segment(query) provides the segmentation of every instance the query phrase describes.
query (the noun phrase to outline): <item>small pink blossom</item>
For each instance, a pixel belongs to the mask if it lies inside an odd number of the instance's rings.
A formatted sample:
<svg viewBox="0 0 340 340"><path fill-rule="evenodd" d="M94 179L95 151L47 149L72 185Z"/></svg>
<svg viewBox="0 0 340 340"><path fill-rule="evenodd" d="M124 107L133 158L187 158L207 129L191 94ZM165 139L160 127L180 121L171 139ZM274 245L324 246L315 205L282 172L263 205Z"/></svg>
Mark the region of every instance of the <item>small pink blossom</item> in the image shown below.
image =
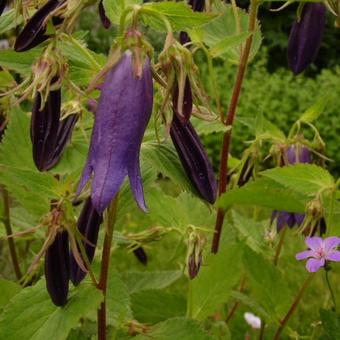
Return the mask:
<svg viewBox="0 0 340 340"><path fill-rule="evenodd" d="M340 262L340 253L337 249L340 243L340 238L335 236L323 239L319 237L306 237L305 242L310 249L296 254L296 259L301 260L308 259L306 267L309 272L314 272L318 271L321 267L325 267L326 261L331 261Z"/></svg>

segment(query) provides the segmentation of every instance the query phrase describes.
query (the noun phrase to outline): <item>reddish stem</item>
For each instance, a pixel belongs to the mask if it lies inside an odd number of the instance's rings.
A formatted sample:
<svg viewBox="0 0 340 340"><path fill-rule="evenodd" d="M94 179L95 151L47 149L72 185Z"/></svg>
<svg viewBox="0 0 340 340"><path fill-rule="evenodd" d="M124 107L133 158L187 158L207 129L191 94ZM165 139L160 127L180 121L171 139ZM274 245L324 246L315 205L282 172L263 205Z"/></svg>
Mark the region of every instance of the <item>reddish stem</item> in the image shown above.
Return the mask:
<svg viewBox="0 0 340 340"><path fill-rule="evenodd" d="M253 39L253 33L255 29L258 5L256 0L251 0L249 12L249 16L248 31L252 33L247 40L242 54L232 95L226 120L224 124L228 126L232 126L234 121L235 116L241 90L247 66ZM227 185L228 165L228 158L231 139L232 129L230 129L224 134L221 152L221 159L219 173L219 196L226 192ZM215 226L215 231L211 249L212 253L217 253L218 251L222 228L224 220L225 212L219 208L217 214Z"/></svg>

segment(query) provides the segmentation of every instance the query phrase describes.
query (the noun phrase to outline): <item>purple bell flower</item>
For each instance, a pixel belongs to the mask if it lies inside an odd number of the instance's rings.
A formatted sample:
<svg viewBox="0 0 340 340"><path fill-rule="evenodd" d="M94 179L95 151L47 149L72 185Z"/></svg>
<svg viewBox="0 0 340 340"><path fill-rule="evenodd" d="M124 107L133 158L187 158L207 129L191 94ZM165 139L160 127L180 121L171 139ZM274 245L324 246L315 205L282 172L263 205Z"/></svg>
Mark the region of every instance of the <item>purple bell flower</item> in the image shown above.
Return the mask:
<svg viewBox="0 0 340 340"><path fill-rule="evenodd" d="M288 148L285 155L287 159L288 163L292 165L298 163L311 163L311 155L309 149L303 146L290 145Z"/></svg>
<svg viewBox="0 0 340 340"><path fill-rule="evenodd" d="M295 21L291 29L288 45L288 65L295 75L299 74L305 70L315 59L320 47L326 22L326 7L321 3L306 3L302 12L300 21Z"/></svg>
<svg viewBox="0 0 340 340"><path fill-rule="evenodd" d="M98 213L102 213L120 189L125 177L129 177L131 188L136 201L142 210L147 211L145 203L140 171L139 156L143 136L151 115L153 103L153 87L150 60L146 57L140 78L135 76L133 64L133 57L131 51L126 51L119 62L108 74L103 85L96 113L88 157L78 188L78 195L92 175L91 200Z"/></svg>

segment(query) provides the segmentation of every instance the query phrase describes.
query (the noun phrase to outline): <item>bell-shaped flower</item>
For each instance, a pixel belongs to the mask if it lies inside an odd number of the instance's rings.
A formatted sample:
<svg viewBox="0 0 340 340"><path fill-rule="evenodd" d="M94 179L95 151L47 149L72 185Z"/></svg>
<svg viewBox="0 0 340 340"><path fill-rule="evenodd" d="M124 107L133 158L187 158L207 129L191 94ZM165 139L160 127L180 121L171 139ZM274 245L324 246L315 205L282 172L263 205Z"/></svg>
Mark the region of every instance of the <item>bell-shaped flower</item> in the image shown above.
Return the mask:
<svg viewBox="0 0 340 340"><path fill-rule="evenodd" d="M96 113L88 157L78 188L78 194L82 190L92 174L91 200L98 213L102 213L120 189L125 177L129 177L131 188L139 207L143 210L147 210L145 203L140 170L139 157L143 136L151 115L153 103L153 86L150 61L146 56L141 75L136 77L133 57L131 51L126 51L119 62L108 74L103 85Z"/></svg>

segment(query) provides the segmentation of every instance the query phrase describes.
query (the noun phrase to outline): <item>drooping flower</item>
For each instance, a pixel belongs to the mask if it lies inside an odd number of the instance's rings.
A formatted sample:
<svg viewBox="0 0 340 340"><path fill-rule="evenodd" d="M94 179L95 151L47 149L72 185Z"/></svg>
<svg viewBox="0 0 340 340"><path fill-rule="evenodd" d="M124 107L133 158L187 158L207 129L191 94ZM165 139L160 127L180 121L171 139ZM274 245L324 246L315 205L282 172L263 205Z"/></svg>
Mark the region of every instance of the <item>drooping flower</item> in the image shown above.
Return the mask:
<svg viewBox="0 0 340 340"><path fill-rule="evenodd" d="M300 20L301 21L295 21L292 27L289 38L288 49L288 63L289 67L296 75L304 71L315 59L320 47L326 20L326 8L324 4L320 3L308 3L304 5Z"/></svg>
<svg viewBox="0 0 340 340"><path fill-rule="evenodd" d="M143 247L139 247L133 250L133 253L138 260L138 261L144 265L147 265L148 259L147 255Z"/></svg>
<svg viewBox="0 0 340 340"><path fill-rule="evenodd" d="M340 243L340 237L333 236L323 239L319 237L313 236L315 237L306 237L305 242L310 249L296 254L296 259L301 260L308 259L306 267L309 272L315 272L324 267L328 260L329 261L340 262L340 253L337 249Z"/></svg>
<svg viewBox="0 0 340 340"><path fill-rule="evenodd" d="M129 177L131 188L137 203L142 210L146 210L140 170L139 157L143 136L151 115L153 103L153 86L150 61L146 56L141 76L137 77L134 72L133 57L131 51L126 51L119 62L108 74L103 85L96 113L88 157L78 188L79 194L93 173L91 192L91 200L98 213L102 213L116 195L126 176Z"/></svg>

